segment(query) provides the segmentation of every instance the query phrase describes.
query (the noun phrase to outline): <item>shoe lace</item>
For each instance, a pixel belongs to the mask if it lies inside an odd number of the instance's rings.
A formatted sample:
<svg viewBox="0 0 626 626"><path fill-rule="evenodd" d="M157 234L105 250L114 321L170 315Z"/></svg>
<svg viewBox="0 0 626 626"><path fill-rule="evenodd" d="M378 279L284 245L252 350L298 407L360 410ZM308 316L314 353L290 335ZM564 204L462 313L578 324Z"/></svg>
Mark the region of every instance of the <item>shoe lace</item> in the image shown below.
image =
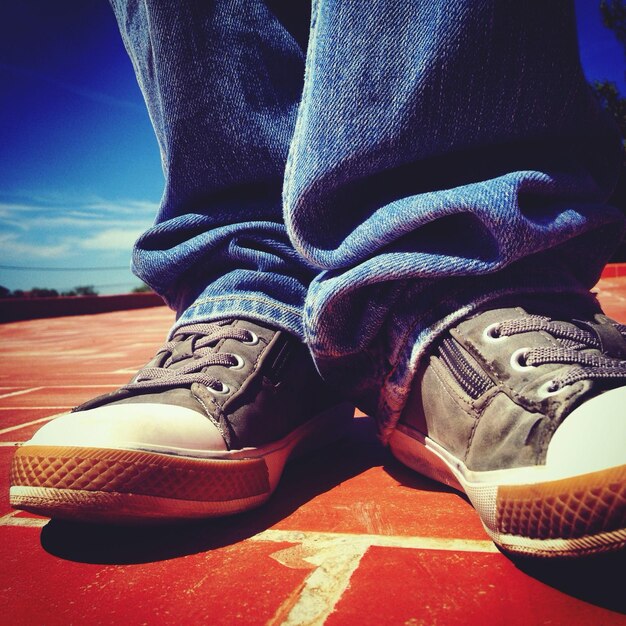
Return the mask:
<svg viewBox="0 0 626 626"><path fill-rule="evenodd" d="M552 320L546 316L530 315L526 317L504 321L494 326L495 336L509 336L521 333L543 331L558 340L559 346L544 346L529 348L523 355L524 365L537 366L545 364L560 364L576 366L554 379L549 387L549 392L555 392L564 387L583 380L596 379L626 379L626 360L622 359L625 343L617 348L618 357L604 347L599 325L586 322L578 322L581 326L570 323ZM610 325L612 334L619 333L617 344L626 341L626 325L616 323Z"/></svg>
<svg viewBox="0 0 626 626"><path fill-rule="evenodd" d="M215 365L229 367L237 366L240 362L234 354L214 352L218 342L224 339L232 339L247 343L253 342L256 336L250 331L228 325L227 322L201 323L187 325L178 329L172 339L159 348L158 354L163 356L160 366L149 366L141 369L132 381L122 388L131 391L139 390L162 391L174 388L187 387L194 383L199 383L219 393L225 390L225 385L218 379L208 373L206 369ZM189 341L189 350L181 355L176 354L181 343Z"/></svg>

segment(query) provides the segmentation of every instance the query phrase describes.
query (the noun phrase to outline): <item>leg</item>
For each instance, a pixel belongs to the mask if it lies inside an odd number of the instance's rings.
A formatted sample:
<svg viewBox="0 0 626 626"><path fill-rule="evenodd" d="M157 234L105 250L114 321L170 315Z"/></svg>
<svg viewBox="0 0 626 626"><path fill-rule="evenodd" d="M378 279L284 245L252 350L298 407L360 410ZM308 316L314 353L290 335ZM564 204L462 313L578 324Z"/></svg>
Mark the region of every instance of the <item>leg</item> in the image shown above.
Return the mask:
<svg viewBox="0 0 626 626"><path fill-rule="evenodd" d="M134 266L136 273L166 299L180 316L180 324L241 314L269 323L302 337L301 307L313 270L293 251L283 225L281 193L284 168L301 93L304 62L302 28L308 29L307 11L286 13L287 2L224 0L216 2L139 2L132 0L113 0L112 4L150 114L160 146L166 186L156 223L135 245Z"/></svg>
<svg viewBox="0 0 626 626"><path fill-rule="evenodd" d="M369 2L367 12L355 3L330 0L315 5L303 98L290 155L285 192L286 220L297 249L323 271L311 283L305 306L306 333L320 369L332 380L351 390L361 407L378 416L382 437L406 463L465 490L475 502L493 538L511 550L553 554L601 550L624 542L624 446L605 446L607 441L626 441L623 392L601 393L624 383L623 329L595 316L598 309L588 292L623 232L623 216L605 204L617 173L619 149L616 134L593 100L578 65L573 14L568 3L467 2ZM588 526L579 517L573 527L548 510L553 492L572 504L577 480L597 504L605 495L615 506L607 518L598 506ZM571 413L581 403L601 412L621 412L619 425L612 416L601 422L600 441L591 437L592 422ZM574 469L566 460L571 438L593 442ZM546 528L526 527L520 519L528 513L551 516ZM493 344L481 333L495 327L506 339ZM518 502L509 482L528 484ZM524 366L508 362L526 347Z"/></svg>
<svg viewBox="0 0 626 626"><path fill-rule="evenodd" d="M116 521L204 517L246 510L264 502L275 489L287 459L298 450L337 437L342 418L352 418L352 406L339 406L316 372L302 337L301 309L312 270L292 249L282 220L281 185L303 74L303 50L287 26L289 3L228 0L205 2L129 2L113 2L120 26L146 99L162 152L167 187L156 223L137 243L134 260L137 272L169 301L180 315L168 341L129 384L109 395L97 398L47 425L17 453L13 466L11 498L14 506L70 519Z"/></svg>

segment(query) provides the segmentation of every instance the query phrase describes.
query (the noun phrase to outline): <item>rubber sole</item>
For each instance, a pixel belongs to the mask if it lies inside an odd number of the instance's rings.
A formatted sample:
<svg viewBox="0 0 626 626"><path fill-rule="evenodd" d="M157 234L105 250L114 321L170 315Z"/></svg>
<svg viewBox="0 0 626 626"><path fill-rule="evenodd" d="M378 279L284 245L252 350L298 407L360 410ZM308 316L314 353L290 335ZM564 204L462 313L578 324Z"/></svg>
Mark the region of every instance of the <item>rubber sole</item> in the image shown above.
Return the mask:
<svg viewBox="0 0 626 626"><path fill-rule="evenodd" d="M545 480L548 475L541 467L506 470L495 472L472 472L433 441L411 429L399 426L390 439L390 450L398 460L416 471L465 493L477 511L489 536L502 550L516 554L540 557L575 557L623 549L626 545L626 465L571 477Z"/></svg>
<svg viewBox="0 0 626 626"><path fill-rule="evenodd" d="M135 523L214 517L246 511L264 503L276 489L286 462L295 455L337 440L352 422L353 406L340 405L317 416L281 440L259 448L198 455L186 455L135 449L45 446L26 444L18 449L12 463L10 501L13 507L46 516L77 521Z"/></svg>

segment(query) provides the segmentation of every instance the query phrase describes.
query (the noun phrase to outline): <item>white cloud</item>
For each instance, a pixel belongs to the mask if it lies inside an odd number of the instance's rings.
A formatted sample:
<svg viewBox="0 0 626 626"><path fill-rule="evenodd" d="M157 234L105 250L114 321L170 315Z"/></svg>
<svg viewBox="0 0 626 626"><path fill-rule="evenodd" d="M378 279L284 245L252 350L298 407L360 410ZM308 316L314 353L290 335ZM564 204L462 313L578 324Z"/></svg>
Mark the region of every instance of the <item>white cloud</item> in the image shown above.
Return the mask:
<svg viewBox="0 0 626 626"><path fill-rule="evenodd" d="M99 217L103 215L130 215L143 218L153 219L159 207L159 203L145 200L133 200L127 199L109 200L96 197L82 198L64 198L54 195L47 197L37 197L25 202L14 202L0 201L0 215L11 215L27 213L46 214L71 214L86 217Z"/></svg>
<svg viewBox="0 0 626 626"><path fill-rule="evenodd" d="M3 257L15 263L18 259L21 261L25 258L59 258L68 254L71 249L69 241L62 241L57 244L53 245L40 244L32 242L18 240L18 236L14 234L0 234L0 247Z"/></svg>
<svg viewBox="0 0 626 626"><path fill-rule="evenodd" d="M81 198L49 194L45 196L3 196L0 191L0 263L6 267L0 269L0 283L11 289L28 289L35 285L44 285L63 290L78 284L94 284L101 293L113 293L128 289L138 282L127 269L116 271L112 279L110 271L102 272L83 269L100 266L128 268L133 244L138 236L152 225L159 205L155 202L129 199L109 200L93 196ZM19 272L5 266L20 266ZM26 271L30 266L34 270Z"/></svg>
<svg viewBox="0 0 626 626"><path fill-rule="evenodd" d="M114 250L122 250L130 252L135 241L141 233L143 229L137 230L117 228L119 229L109 229L101 231L84 240L80 241L79 245L84 249L113 251Z"/></svg>
<svg viewBox="0 0 626 626"><path fill-rule="evenodd" d="M28 265L28 259L54 259L69 262L82 253L93 251L111 254L110 259L122 256L127 258L137 237L152 225L159 203L143 200L124 199L111 201L93 196L81 199L68 197L65 202L61 196L29 198L22 196L16 203L0 197L0 255L5 263Z"/></svg>
<svg viewBox="0 0 626 626"><path fill-rule="evenodd" d="M159 207L159 203L149 201L135 200L125 200L111 201L99 199L85 204L84 208L89 210L98 211L103 211L107 213L116 213L129 214L137 216L138 214L153 219Z"/></svg>
<svg viewBox="0 0 626 626"><path fill-rule="evenodd" d="M34 212L38 212L42 210L42 206L35 204L9 203L3 202L0 205L0 216L12 216L18 214Z"/></svg>
<svg viewBox="0 0 626 626"><path fill-rule="evenodd" d="M71 198L65 204L57 198L47 204L40 199L29 203L21 203L0 202L0 227L15 229L23 231L35 231L44 229L47 233L55 229L74 230L78 232L114 229L127 229L137 232L145 230L152 224L159 205L154 202L139 200L118 200L112 201L90 198L81 202Z"/></svg>

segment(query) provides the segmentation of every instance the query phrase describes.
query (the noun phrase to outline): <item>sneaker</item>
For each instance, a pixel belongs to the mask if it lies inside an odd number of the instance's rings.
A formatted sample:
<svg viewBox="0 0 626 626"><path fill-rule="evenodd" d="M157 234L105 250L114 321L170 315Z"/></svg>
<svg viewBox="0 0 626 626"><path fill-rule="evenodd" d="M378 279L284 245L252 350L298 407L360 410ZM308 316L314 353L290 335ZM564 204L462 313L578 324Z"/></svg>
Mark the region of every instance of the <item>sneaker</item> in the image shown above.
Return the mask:
<svg viewBox="0 0 626 626"><path fill-rule="evenodd" d="M393 456L415 470L467 494L492 540L505 551L532 556L576 556L620 549L626 542L626 327L600 314L587 314L587 321L574 321L568 316L539 314L533 307L487 310L466 319L445 334L418 373L399 424L389 440Z"/></svg>
<svg viewBox="0 0 626 626"><path fill-rule="evenodd" d="M179 329L171 341L165 344L150 363L126 386L93 400L48 423L17 451L12 465L10 498L12 506L46 516L97 522L134 522L219 516L251 509L265 502L276 488L287 460L297 452L336 439L354 415L352 405L339 404L320 380L306 348L289 334L244 320L189 325Z"/></svg>

